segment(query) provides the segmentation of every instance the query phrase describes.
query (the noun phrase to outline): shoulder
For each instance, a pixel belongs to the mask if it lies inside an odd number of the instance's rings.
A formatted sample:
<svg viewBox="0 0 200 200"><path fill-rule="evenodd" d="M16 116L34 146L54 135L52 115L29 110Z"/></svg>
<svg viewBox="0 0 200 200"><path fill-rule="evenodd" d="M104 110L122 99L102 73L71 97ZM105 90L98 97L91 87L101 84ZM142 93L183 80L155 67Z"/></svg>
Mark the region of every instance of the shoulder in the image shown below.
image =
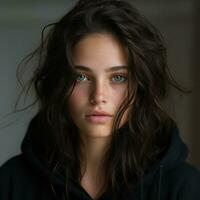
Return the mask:
<svg viewBox="0 0 200 200"><path fill-rule="evenodd" d="M23 156L24 155L21 154L17 155L11 158L4 163L3 164L0 168L0 171L9 170L13 168L13 167L20 166L23 164Z"/></svg>
<svg viewBox="0 0 200 200"><path fill-rule="evenodd" d="M189 163L185 162L182 163L175 168L167 173L168 177L168 180L171 179L170 182L174 182L172 183L173 187L173 191L175 189L180 199L200 199L200 171Z"/></svg>
<svg viewBox="0 0 200 200"><path fill-rule="evenodd" d="M193 181L191 180L200 181L200 171L189 163L188 162L184 162L180 164L175 168L174 168L171 172L175 178L178 178L184 180Z"/></svg>
<svg viewBox="0 0 200 200"><path fill-rule="evenodd" d="M15 156L6 161L0 168L0 182L4 179L8 180L10 178L14 176L17 176L23 174L21 173L25 174L27 171L27 167L22 154Z"/></svg>
<svg viewBox="0 0 200 200"><path fill-rule="evenodd" d="M23 154L20 154L20 155L13 157L4 163L0 168L0 200L6 200L11 199L15 200L30 199L37 199L37 200L45 198L46 199L52 199L50 190L49 183L46 178L39 174L37 170L28 162ZM43 191L43 195L41 195L41 191Z"/></svg>
<svg viewBox="0 0 200 200"><path fill-rule="evenodd" d="M23 156L21 154L10 159L3 164L0 168L0 199L4 200L5 199L10 199L11 191L16 189L13 188L18 188L22 186L25 178L26 171L27 171L23 160Z"/></svg>

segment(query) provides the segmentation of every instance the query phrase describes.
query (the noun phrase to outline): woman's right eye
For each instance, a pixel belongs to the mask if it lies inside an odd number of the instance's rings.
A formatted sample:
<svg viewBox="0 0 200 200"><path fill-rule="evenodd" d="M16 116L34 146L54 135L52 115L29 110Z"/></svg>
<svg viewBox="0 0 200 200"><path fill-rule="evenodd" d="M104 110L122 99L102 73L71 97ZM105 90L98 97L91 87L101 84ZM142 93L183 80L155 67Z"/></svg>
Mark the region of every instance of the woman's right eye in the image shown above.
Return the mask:
<svg viewBox="0 0 200 200"><path fill-rule="evenodd" d="M78 74L77 77L77 79L76 79L78 82L86 80L86 77L88 80L88 77L84 74Z"/></svg>

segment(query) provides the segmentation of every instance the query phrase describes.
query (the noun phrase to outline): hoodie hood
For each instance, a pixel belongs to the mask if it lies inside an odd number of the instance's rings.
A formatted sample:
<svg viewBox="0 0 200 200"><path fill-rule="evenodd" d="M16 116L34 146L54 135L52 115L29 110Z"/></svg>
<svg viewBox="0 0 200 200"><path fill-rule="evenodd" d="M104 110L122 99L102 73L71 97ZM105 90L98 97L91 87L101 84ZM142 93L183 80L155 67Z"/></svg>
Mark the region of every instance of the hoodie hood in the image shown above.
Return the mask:
<svg viewBox="0 0 200 200"><path fill-rule="evenodd" d="M138 190L140 193L140 199L142 200L145 198L143 197L145 188L146 187L152 184L153 184L156 176L159 176L159 181L157 191L158 191L156 200L161 200L162 182L162 178L163 174L171 170L175 169L175 168L186 160L189 152L187 147L185 143L182 140L180 136L177 126L172 129L172 130L170 143L168 148L162 158L151 166L141 179L141 181L139 185L138 184L139 189Z"/></svg>
<svg viewBox="0 0 200 200"><path fill-rule="evenodd" d="M145 175L144 177L143 184L148 185L152 183L154 176L154 174L158 172L160 170L164 171L168 171L173 169L177 167L176 166L185 161L188 155L188 150L187 146L183 142L180 136L179 131L177 127L173 127L175 128L172 130L171 139L169 146L162 158L152 166L151 167Z"/></svg>
<svg viewBox="0 0 200 200"><path fill-rule="evenodd" d="M188 155L188 150L186 146L183 142L179 134L179 131L177 127L174 127L172 131L170 144L168 148L162 158L149 168L148 170L141 179L141 181L136 188L136 193L139 193L140 198L139 199L143 200L143 194L146 187L154 183L155 176L159 176L158 195L158 200L160 200L160 193L162 186L162 174L167 171L174 169L176 166L185 161ZM61 191L65 189L65 178L60 174L56 172L53 176L51 173L45 164L45 163L40 160L38 155L35 151L33 136L34 136L37 125L37 114L31 121L29 125L25 136L21 146L22 153L30 166L31 166L32 170L36 171L42 176L47 179L50 179L52 185L57 191ZM80 195L81 199L88 200L92 198L84 191L82 187L72 182L68 189L74 193L78 196Z"/></svg>

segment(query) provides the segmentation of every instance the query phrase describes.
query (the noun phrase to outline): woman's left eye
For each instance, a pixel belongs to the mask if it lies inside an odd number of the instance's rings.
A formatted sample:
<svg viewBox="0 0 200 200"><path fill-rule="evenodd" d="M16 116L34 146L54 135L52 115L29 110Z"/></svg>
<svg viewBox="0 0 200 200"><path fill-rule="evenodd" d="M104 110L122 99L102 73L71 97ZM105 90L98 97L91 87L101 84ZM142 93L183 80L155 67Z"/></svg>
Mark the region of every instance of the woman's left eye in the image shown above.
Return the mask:
<svg viewBox="0 0 200 200"><path fill-rule="evenodd" d="M116 75L114 75L112 79L113 80L115 81L113 82L126 82L127 80L127 76L118 74Z"/></svg>

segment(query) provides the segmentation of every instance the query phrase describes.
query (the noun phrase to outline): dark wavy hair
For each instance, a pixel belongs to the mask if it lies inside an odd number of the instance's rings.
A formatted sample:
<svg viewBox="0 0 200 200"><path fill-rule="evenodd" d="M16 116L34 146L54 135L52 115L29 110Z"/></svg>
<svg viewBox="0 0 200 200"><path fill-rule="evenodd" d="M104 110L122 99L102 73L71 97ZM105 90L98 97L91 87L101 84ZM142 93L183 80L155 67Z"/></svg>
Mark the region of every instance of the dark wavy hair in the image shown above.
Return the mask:
<svg viewBox="0 0 200 200"><path fill-rule="evenodd" d="M28 86L27 92L33 84L36 94L36 101L31 106L38 102L39 104L39 110L37 114L37 127L35 127L35 139L40 157L48 166L52 173L59 172L63 174L66 178L66 187L71 179L79 184L83 174L81 174L80 165L83 156L80 150L81 142L77 127L73 123L68 110L68 100L76 83L76 79L77 75L73 65L72 50L75 44L88 34L97 33L109 33L116 37L128 51L129 85L132 90L118 112L112 131L112 141L107 152L104 160L105 172L105 182L103 190L109 188L112 192L114 198L120 198L119 191L119 182L123 182L127 189L133 188L137 183L148 168L159 159L167 147L169 142L172 128L176 125L174 121L165 111L162 104L163 100L167 97L170 85L181 91L185 91L173 78L168 68L165 43L159 31L128 2L120 0L80 0L72 9L57 22L46 26L42 32L42 37L40 46L32 53L25 58L22 62L27 64L33 57L38 56L38 62ZM128 121L123 127L119 128L119 123L124 112L128 106L132 106ZM46 35L45 34L46 28L51 28Z"/></svg>

